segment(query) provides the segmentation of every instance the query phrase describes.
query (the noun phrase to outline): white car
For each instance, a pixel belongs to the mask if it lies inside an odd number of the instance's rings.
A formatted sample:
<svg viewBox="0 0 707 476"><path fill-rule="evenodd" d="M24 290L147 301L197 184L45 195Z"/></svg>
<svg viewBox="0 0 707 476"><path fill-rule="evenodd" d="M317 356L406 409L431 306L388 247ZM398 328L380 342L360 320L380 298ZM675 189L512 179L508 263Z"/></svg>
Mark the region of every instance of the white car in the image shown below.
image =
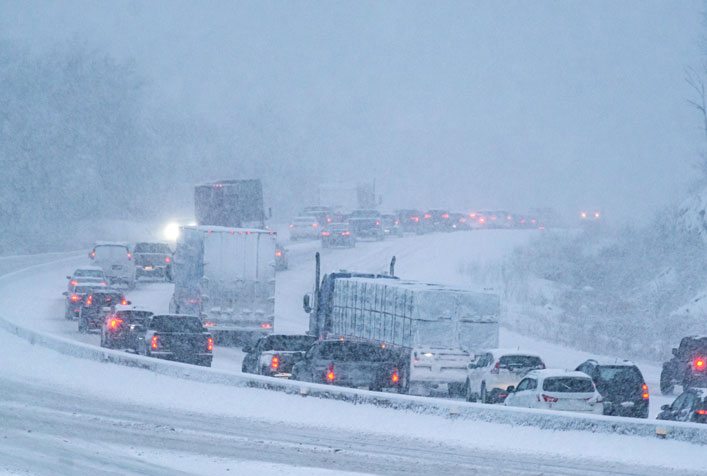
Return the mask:
<svg viewBox="0 0 707 476"><path fill-rule="evenodd" d="M426 347L425 348L417 347L411 353L411 357L409 376L409 393L427 395L433 390L446 387L450 397L462 396L464 382L466 377L466 367L470 359L469 353L462 349Z"/></svg>
<svg viewBox="0 0 707 476"><path fill-rule="evenodd" d="M98 286L106 285L107 281L102 268L95 266L87 266L85 267L77 268L71 275L67 276L67 280L69 280L68 289L71 293L72 287L78 284L87 285L94 284Z"/></svg>
<svg viewBox="0 0 707 476"><path fill-rule="evenodd" d="M533 371L527 374L520 382L516 388L508 387L508 396L503 404L507 406L581 412L603 415L603 403L602 398L590 377L582 372L551 369Z"/></svg>
<svg viewBox="0 0 707 476"><path fill-rule="evenodd" d="M465 394L467 401L475 401L479 400L483 403L493 403L502 402L506 395L506 388L512 385L516 386L527 373L533 370L545 369L545 365L542 359L538 354L519 350L505 349L491 349L476 353L474 360L468 364L467 377L465 387Z"/></svg>
<svg viewBox="0 0 707 476"><path fill-rule="evenodd" d="M294 241L300 239L319 239L321 230L316 217L312 216L302 216L298 217L295 217L290 225L290 239Z"/></svg>
<svg viewBox="0 0 707 476"><path fill-rule="evenodd" d="M120 242L98 242L89 254L90 259L92 264L101 268L108 279L110 285L114 285L118 283L125 283L130 289L134 288L136 279L136 268L128 244Z"/></svg>

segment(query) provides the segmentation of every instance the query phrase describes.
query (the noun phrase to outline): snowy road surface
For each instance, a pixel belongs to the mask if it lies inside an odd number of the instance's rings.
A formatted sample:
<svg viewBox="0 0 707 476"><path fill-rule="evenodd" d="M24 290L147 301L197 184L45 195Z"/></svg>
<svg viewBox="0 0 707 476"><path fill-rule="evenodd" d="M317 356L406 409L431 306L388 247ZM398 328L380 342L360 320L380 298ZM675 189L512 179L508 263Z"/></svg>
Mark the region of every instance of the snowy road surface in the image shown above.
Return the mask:
<svg viewBox="0 0 707 476"><path fill-rule="evenodd" d="M240 389L178 380L145 371L86 361L60 355L0 332L3 360L0 373L0 473L19 474L343 474L347 472L378 474L702 474L704 465L694 457L705 449L685 443L626 436L572 432L558 432L497 424L459 421L407 412L278 394L257 389ZM383 270L392 254L398 255L398 274L415 279L459 283L458 263L468 258L501 256L528 236L524 232L433 235L362 244L354 250L327 250L323 253L324 269L347 268ZM64 320L61 293L65 288L67 270L84 262L84 256L38 267L0 279L0 293L4 316L29 327L96 344L97 336L79 336L73 323ZM290 254L290 270L278 275L277 332L301 332L307 325L301 309L301 295L311 288L313 243L295 244ZM169 298L169 284L147 283L129 295L134 302L161 311ZM237 370L242 353L236 349L217 349L214 365ZM545 344L504 332L504 344ZM547 363L566 358L564 349L548 347Z"/></svg>

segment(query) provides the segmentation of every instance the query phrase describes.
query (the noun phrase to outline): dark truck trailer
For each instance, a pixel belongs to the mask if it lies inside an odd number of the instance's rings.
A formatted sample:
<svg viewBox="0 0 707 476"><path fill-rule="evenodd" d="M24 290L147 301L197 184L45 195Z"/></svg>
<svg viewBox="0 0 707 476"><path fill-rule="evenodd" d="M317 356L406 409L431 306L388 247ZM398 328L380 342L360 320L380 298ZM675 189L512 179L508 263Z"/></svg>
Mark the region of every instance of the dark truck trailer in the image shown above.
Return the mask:
<svg viewBox="0 0 707 476"><path fill-rule="evenodd" d="M256 228L261 229L265 228L265 218L262 185L260 179L247 179L245 180L225 180L217 182L198 185L195 188L195 214L198 225L206 225L239 228Z"/></svg>

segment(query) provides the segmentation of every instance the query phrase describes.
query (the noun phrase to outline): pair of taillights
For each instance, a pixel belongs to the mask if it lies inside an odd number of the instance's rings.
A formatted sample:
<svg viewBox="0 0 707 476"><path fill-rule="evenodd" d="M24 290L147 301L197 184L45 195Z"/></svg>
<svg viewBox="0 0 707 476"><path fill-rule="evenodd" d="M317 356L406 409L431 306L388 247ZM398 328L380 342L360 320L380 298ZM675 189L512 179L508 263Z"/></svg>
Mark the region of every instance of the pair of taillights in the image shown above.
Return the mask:
<svg viewBox="0 0 707 476"><path fill-rule="evenodd" d="M154 350L158 350L160 346L160 342L159 337L158 335L153 335L151 341L151 349ZM208 337L207 342L206 350L210 352L211 351L213 351L214 343L214 341L212 337Z"/></svg>
<svg viewBox="0 0 707 476"><path fill-rule="evenodd" d="M350 234L349 230L344 232L340 232L341 236L349 236ZM330 236L330 232L326 231L325 231L321 233L323 234L321 235L326 236Z"/></svg>
<svg viewBox="0 0 707 476"><path fill-rule="evenodd" d="M332 382L336 379L336 375L334 371L334 366L333 364L328 367L328 370L326 376L327 381ZM396 385L400 380L399 372L397 366L391 375L391 382Z"/></svg>

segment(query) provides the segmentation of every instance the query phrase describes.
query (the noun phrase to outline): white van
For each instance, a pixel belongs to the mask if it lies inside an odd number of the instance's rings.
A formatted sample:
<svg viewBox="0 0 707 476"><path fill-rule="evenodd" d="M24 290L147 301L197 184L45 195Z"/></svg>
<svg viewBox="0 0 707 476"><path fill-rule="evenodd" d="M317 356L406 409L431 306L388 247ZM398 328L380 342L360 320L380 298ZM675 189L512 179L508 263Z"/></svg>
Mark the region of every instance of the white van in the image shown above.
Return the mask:
<svg viewBox="0 0 707 476"><path fill-rule="evenodd" d="M134 288L136 277L136 269L127 243L119 242L97 242L89 254L91 264L102 268L105 275L111 285L122 283L127 285L129 289Z"/></svg>

